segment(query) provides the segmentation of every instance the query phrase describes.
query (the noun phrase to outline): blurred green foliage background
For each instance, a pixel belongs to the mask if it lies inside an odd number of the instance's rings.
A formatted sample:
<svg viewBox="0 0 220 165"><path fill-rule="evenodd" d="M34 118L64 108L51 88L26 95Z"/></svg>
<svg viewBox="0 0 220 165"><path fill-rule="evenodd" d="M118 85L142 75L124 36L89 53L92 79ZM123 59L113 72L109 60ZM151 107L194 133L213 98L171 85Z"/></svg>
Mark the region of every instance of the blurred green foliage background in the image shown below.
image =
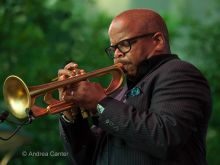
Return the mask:
<svg viewBox="0 0 220 165"><path fill-rule="evenodd" d="M107 33L112 17L106 13L97 9L95 1L62 0L63 1L49 0L42 1L36 0L1 0L0 6L0 86L3 86L4 81L7 76L13 74L17 75L23 79L28 85L37 85L50 82L52 78L56 77L58 69L62 68L67 61L75 61L79 64L80 68L90 71L107 66L111 65L112 61L105 55L104 50L109 44ZM217 153L220 153L220 113L219 109L220 87L218 83L220 82L220 46L220 19L218 11L220 11L220 2L215 0L215 8L206 14L206 18L199 20L194 19L189 15L184 15L184 17L177 17L166 12L162 14L166 21L170 32L171 46L181 58L195 64L204 74L209 81L212 90L213 100L213 111L209 126L207 141L207 158L210 165L216 165L220 164L220 158ZM33 124L25 126L22 130L28 133L23 135L31 137L31 142L17 149L9 164L36 164L40 162L44 164L67 164L66 157L48 157L38 156L28 157L22 156L22 151L45 152L51 151L60 152L64 151L59 135L58 126L58 120L59 115L51 115L34 120ZM3 95L0 95L0 111L7 110L3 100ZM6 122L11 128L16 128L16 125ZM0 123L0 132L5 129L4 125ZM0 161L6 153L0 152ZM2 88L0 88L0 93L2 93Z"/></svg>

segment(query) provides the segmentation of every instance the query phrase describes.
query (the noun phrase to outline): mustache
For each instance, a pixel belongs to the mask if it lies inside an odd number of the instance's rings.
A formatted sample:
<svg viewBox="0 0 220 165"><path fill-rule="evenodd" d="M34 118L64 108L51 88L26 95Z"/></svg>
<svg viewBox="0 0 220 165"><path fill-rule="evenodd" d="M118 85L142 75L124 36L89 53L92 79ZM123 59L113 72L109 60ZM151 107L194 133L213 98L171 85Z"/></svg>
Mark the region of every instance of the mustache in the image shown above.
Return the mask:
<svg viewBox="0 0 220 165"><path fill-rule="evenodd" d="M127 67L124 65L127 65L131 63L125 60L115 60L114 62L115 64L118 63L124 64L123 65L122 69L125 74L127 73Z"/></svg>
<svg viewBox="0 0 220 165"><path fill-rule="evenodd" d="M129 64L131 63L127 61L122 59L116 59L115 58L114 63L122 63L124 65Z"/></svg>

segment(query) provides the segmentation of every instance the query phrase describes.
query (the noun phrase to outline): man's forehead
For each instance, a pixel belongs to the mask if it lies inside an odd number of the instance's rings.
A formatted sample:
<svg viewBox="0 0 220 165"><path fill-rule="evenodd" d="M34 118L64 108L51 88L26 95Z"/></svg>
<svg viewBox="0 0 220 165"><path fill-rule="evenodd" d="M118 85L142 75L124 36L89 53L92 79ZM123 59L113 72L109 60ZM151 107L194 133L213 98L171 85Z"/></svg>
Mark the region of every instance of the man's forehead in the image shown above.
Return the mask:
<svg viewBox="0 0 220 165"><path fill-rule="evenodd" d="M116 20L115 22L114 20L110 26L109 31L109 36L114 38L115 34L117 36L122 36L120 35L127 37L131 37L135 35L139 35L139 33L143 32L144 29L137 25L140 23L137 21L120 20Z"/></svg>
<svg viewBox="0 0 220 165"><path fill-rule="evenodd" d="M126 38L129 32L129 27L126 27L124 23L122 22L124 21L115 21L117 22L113 22L110 27L109 30L109 34L110 40L112 44L115 44L122 40Z"/></svg>
<svg viewBox="0 0 220 165"><path fill-rule="evenodd" d="M110 26L110 30L109 28L110 31L115 30L120 30L124 28L126 23L126 21L121 19L115 19L117 20L113 20Z"/></svg>

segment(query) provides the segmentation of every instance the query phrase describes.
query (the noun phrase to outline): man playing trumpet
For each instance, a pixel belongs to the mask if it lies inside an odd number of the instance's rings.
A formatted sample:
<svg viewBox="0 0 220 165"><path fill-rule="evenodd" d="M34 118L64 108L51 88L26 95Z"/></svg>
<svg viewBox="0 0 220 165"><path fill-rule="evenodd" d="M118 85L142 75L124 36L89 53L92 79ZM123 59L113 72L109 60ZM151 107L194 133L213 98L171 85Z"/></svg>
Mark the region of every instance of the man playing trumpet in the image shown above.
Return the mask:
<svg viewBox="0 0 220 165"><path fill-rule="evenodd" d="M60 120L60 130L72 164L85 165L165 165L207 165L206 156L205 141L208 124L211 112L211 101L210 90L207 82L200 72L192 65L179 59L176 55L171 54L169 43L168 31L165 23L161 16L152 10L146 9L133 9L124 12L115 17L111 23L108 34L110 39L111 46L106 48L106 52L114 61L114 63L122 63L124 72L126 76L126 82L123 88L115 92L114 96L107 95L104 89L100 84L86 81L82 81L60 90L60 98L68 102L72 102L78 107L85 109L91 113L99 116L94 122L91 128L78 112L79 108L75 108L64 112ZM59 70L58 76L60 80L78 74L84 74L83 70L77 69L77 64L69 63L63 69Z"/></svg>

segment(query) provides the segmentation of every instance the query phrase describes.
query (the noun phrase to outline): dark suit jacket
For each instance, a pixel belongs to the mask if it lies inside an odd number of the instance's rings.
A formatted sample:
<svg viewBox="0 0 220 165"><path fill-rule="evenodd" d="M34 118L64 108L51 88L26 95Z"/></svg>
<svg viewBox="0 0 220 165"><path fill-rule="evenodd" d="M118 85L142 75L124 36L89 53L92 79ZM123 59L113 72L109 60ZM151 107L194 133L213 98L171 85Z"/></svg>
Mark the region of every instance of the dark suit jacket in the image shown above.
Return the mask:
<svg viewBox="0 0 220 165"><path fill-rule="evenodd" d="M207 165L206 156L205 141L208 123L211 111L211 100L210 91L207 82L199 71L192 65L186 62L179 60L175 55L162 55L157 57L153 57L141 66L139 77L131 86L125 85L116 97L107 97L99 103L105 108L103 113L99 116L98 120L92 128L89 127L87 122L79 117L74 124L67 124L61 120L60 125L61 134L64 139L64 143L69 154L72 164L120 165Z"/></svg>

